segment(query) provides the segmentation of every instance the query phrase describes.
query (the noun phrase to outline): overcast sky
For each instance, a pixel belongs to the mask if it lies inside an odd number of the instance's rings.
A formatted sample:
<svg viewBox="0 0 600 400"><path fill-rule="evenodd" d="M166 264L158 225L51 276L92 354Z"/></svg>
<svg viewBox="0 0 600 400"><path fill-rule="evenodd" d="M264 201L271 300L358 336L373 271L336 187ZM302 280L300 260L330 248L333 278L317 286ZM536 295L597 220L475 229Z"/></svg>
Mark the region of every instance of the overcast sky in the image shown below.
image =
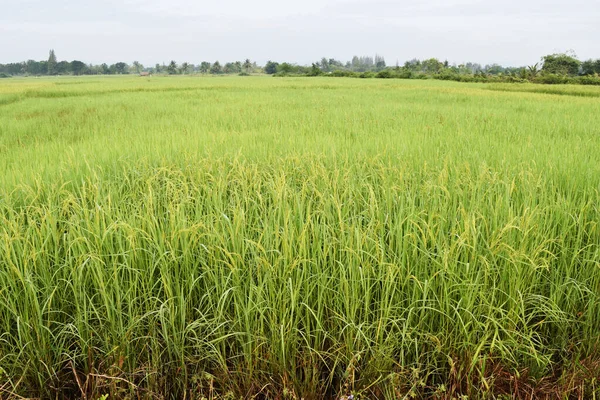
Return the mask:
<svg viewBox="0 0 600 400"><path fill-rule="evenodd" d="M55 49L58 60L78 59L88 63L141 62L146 65L171 61L198 63L202 61L231 61L249 58L262 64L270 59L305 64L318 60L324 56L345 61L356 55L383 55L389 65L415 58L437 58L458 63L469 61L517 66L534 64L545 54L572 49L580 59L600 58L600 0L425 0L221 0L0 0L0 63L47 58L49 48Z"/></svg>

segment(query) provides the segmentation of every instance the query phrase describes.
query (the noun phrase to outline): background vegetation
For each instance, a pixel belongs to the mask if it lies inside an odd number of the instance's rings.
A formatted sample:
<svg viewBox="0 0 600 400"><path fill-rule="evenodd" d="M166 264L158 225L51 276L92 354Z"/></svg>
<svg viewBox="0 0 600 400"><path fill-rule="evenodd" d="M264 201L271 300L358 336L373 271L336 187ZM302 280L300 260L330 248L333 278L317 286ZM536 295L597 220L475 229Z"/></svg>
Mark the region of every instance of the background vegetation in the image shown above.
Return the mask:
<svg viewBox="0 0 600 400"><path fill-rule="evenodd" d="M463 82L486 82L564 84L600 85L600 59L580 62L573 53L558 53L542 57L541 62L527 67L504 67L497 64L485 65L469 62L459 65L443 62L435 58L420 60L415 59L405 62L403 66L388 67L383 56L355 56L346 63L330 58L324 58L308 67L285 62L268 61L262 68L248 58L244 61L228 62L223 65L218 61L212 63L205 61L197 65L187 62L179 64L173 60L167 65L157 64L153 67L145 67L136 60L130 65L124 62L114 64L88 65L76 60L71 62L57 62L55 52L51 49L48 61L39 61L29 60L25 62L0 65L0 78L14 76L73 75L118 75L134 73L143 75L152 74L184 75L193 74L232 75L268 74L281 77L288 76L317 76L375 78L430 79L449 80Z"/></svg>

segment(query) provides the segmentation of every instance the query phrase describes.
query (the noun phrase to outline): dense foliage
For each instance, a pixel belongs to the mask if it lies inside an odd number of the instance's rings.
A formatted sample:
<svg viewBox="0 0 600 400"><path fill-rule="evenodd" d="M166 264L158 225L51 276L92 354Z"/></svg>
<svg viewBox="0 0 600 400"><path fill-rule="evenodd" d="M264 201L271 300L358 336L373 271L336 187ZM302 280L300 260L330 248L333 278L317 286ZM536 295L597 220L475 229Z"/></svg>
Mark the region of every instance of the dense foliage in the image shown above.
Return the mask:
<svg viewBox="0 0 600 400"><path fill-rule="evenodd" d="M287 65L285 69L279 65L276 76L287 76L294 75L369 78L430 79L449 80L461 82L486 82L523 83L527 82L549 84L571 84L600 85L600 60L589 60L582 63L571 56L564 54L555 54L544 57L542 67L537 64L528 67L506 68L496 64L482 66L476 63L469 63L457 65L450 65L447 61L443 62L434 58L423 60L415 59L405 62L403 66L386 67L384 59L378 56L374 59L367 57L354 57L352 61L345 64L332 59L323 59L319 62L313 64L311 68L300 66Z"/></svg>
<svg viewBox="0 0 600 400"><path fill-rule="evenodd" d="M345 63L332 58L323 58L309 67L286 62L269 61L262 67L248 59L222 64L218 60L213 63L204 61L197 65L186 62L179 64L173 59L168 65L157 64L153 67L145 67L136 60L130 65L123 62L114 64L88 65L78 60L57 62L55 52L51 49L48 61L39 61L29 60L25 62L0 65L0 77L8 77L16 75L105 75L134 73L175 75L180 74L209 74L217 75L228 74L249 75L253 73L263 73L280 77L285 76L319 76L371 78L429 79L450 80L464 82L528 82L550 84L575 84L600 85L600 59L581 62L572 55L564 54L555 54L544 56L541 64L524 67L506 67L496 64L484 65L470 62L458 65L451 65L434 58L423 60L414 59L407 61L401 66L389 67L382 56L355 56L349 61Z"/></svg>

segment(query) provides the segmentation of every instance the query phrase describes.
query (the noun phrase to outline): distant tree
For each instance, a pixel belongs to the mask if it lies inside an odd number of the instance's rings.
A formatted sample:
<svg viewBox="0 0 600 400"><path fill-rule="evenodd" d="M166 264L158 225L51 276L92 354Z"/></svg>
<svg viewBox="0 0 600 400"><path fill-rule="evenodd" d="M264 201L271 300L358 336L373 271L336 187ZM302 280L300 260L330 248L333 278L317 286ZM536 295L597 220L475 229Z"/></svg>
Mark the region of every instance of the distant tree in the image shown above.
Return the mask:
<svg viewBox="0 0 600 400"><path fill-rule="evenodd" d="M527 67L527 78L530 79L534 78L538 76L540 71L539 68L539 64L537 63L535 64Z"/></svg>
<svg viewBox="0 0 600 400"><path fill-rule="evenodd" d="M346 66L342 62L333 58L330 58L328 61L329 67L333 69L342 69Z"/></svg>
<svg viewBox="0 0 600 400"><path fill-rule="evenodd" d="M278 66L279 65L277 62L269 61L265 64L264 71L267 74L274 74L277 72Z"/></svg>
<svg viewBox="0 0 600 400"><path fill-rule="evenodd" d="M48 75L54 75L56 70L57 61L56 57L55 52L52 48L49 53L49 56L47 64L47 71Z"/></svg>
<svg viewBox="0 0 600 400"><path fill-rule="evenodd" d="M498 64L493 64L489 65L486 65L484 69L486 73L493 75L497 75L501 74L505 72L505 68Z"/></svg>
<svg viewBox="0 0 600 400"><path fill-rule="evenodd" d="M323 72L317 63L313 63L310 70L308 74L310 76L318 76L323 74Z"/></svg>
<svg viewBox="0 0 600 400"><path fill-rule="evenodd" d="M212 74L221 74L223 71L221 64L220 65L219 61L215 61L211 67L210 72Z"/></svg>
<svg viewBox="0 0 600 400"><path fill-rule="evenodd" d="M404 67L405 70L412 71L414 72L421 71L421 66L422 64L420 60L416 59L411 59L413 60L407 61L405 62Z"/></svg>
<svg viewBox="0 0 600 400"><path fill-rule="evenodd" d="M114 70L116 74L127 74L128 72L128 66L126 63L122 62L117 62L119 63L114 64Z"/></svg>
<svg viewBox="0 0 600 400"><path fill-rule="evenodd" d="M600 74L600 59L594 60L590 59L581 63L581 71L582 75L589 75Z"/></svg>
<svg viewBox="0 0 600 400"><path fill-rule="evenodd" d="M33 60L28 60L25 64L24 72L30 75L39 75L46 74L47 72L47 62L43 61L44 62L40 62Z"/></svg>
<svg viewBox="0 0 600 400"><path fill-rule="evenodd" d="M102 67L101 65L97 65L89 64L88 66L88 70L90 74L94 75L98 75L103 73Z"/></svg>
<svg viewBox="0 0 600 400"><path fill-rule="evenodd" d="M200 63L199 71L203 74L205 74L209 72L211 68L211 63L209 62L204 61Z"/></svg>
<svg viewBox="0 0 600 400"><path fill-rule="evenodd" d="M26 64L24 63L8 63L10 64L6 64L2 67L2 71L4 74L11 75L18 75L23 73L26 72Z"/></svg>
<svg viewBox="0 0 600 400"><path fill-rule="evenodd" d="M428 73L438 73L442 70L444 66L442 62L435 58L432 58L425 60L421 63L422 71Z"/></svg>
<svg viewBox="0 0 600 400"><path fill-rule="evenodd" d="M375 61L375 67L376 71L380 71L386 68L386 63L384 57L377 55L375 57L374 63Z"/></svg>
<svg viewBox="0 0 600 400"><path fill-rule="evenodd" d="M65 74L69 74L71 71L71 63L70 63L66 61L61 61L56 64L55 69L55 73L58 74L64 75Z"/></svg>
<svg viewBox="0 0 600 400"><path fill-rule="evenodd" d="M246 73L251 73L253 70L253 66L251 61L249 60L251 59L246 59L243 65L243 68Z"/></svg>
<svg viewBox="0 0 600 400"><path fill-rule="evenodd" d="M186 74L190 71L191 65L189 63L185 62L184 61L181 65L180 69L182 74Z"/></svg>
<svg viewBox="0 0 600 400"><path fill-rule="evenodd" d="M133 68L138 75L143 69L144 68L142 64L137 61L134 61L133 64Z"/></svg>
<svg viewBox="0 0 600 400"><path fill-rule="evenodd" d="M572 56L564 53L558 53L545 56L542 58L543 62L542 71L546 73L556 74L561 75L578 75L581 62Z"/></svg>
<svg viewBox="0 0 600 400"><path fill-rule="evenodd" d="M71 71L72 71L74 75L80 75L84 74L87 68L86 64L80 61L76 60L75 60L71 62Z"/></svg>
<svg viewBox="0 0 600 400"><path fill-rule="evenodd" d="M289 74L293 72L294 68L295 67L291 64L286 62L279 64L277 68L277 72L283 74Z"/></svg>
<svg viewBox="0 0 600 400"><path fill-rule="evenodd" d="M155 73L160 73L162 69L161 68L160 64L158 63L156 63L154 69L155 69Z"/></svg>
<svg viewBox="0 0 600 400"><path fill-rule="evenodd" d="M482 66L481 65L477 63L467 62L465 66L466 69L469 70L469 73L474 74L478 72L483 70Z"/></svg>
<svg viewBox="0 0 600 400"><path fill-rule="evenodd" d="M173 60L172 60L167 67L167 72L169 75L173 75L177 73L178 68L177 63Z"/></svg>
<svg viewBox="0 0 600 400"><path fill-rule="evenodd" d="M370 71L375 69L375 60L370 56L353 56L352 60L348 64L347 62L346 68L350 69L357 72L363 72ZM379 63L381 69L385 68L385 60L381 57L377 55L376 58ZM331 70L332 65L330 65Z"/></svg>
<svg viewBox="0 0 600 400"><path fill-rule="evenodd" d="M235 73L235 66L233 63L229 62L225 64L223 68L223 72L226 74L230 74Z"/></svg>
<svg viewBox="0 0 600 400"><path fill-rule="evenodd" d="M100 68L101 74L106 74L104 75L110 74L110 70L107 64L105 63L104 63L100 65Z"/></svg>

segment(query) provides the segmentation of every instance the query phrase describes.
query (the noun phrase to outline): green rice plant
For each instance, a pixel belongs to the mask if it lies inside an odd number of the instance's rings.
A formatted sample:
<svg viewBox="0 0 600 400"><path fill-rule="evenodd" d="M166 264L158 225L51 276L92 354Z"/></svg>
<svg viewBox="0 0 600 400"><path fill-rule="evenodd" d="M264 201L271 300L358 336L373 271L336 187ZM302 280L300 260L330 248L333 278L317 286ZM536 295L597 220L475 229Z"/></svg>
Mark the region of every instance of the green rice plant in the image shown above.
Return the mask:
<svg viewBox="0 0 600 400"><path fill-rule="evenodd" d="M182 77L9 80L0 86L0 397L127 398L348 398L516 398L552 396L590 398L597 396L600 329L600 135L600 106L593 96L565 96L492 90L487 86L446 82L301 78L269 79L262 77ZM3 102L3 96L15 96L19 101Z"/></svg>

